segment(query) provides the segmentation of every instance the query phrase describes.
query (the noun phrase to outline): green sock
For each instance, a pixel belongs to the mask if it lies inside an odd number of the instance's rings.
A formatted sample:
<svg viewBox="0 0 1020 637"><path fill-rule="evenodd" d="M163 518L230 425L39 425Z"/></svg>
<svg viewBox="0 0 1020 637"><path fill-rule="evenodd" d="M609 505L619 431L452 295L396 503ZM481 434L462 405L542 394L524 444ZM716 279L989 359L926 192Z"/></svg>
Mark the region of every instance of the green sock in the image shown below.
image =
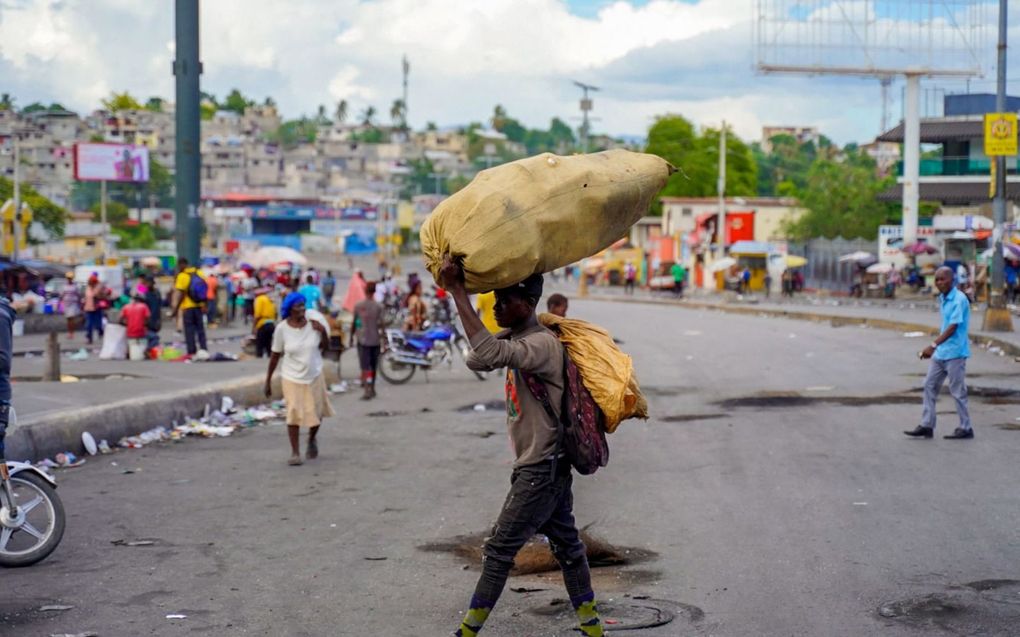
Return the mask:
<svg viewBox="0 0 1020 637"><path fill-rule="evenodd" d="M583 602L575 606L575 611L579 620L579 628L582 634L588 637L603 637L604 633L595 600L591 599Z"/></svg>
<svg viewBox="0 0 1020 637"><path fill-rule="evenodd" d="M453 634L457 637L476 637L481 630L492 609L491 605L473 597L471 607L466 614L459 629Z"/></svg>

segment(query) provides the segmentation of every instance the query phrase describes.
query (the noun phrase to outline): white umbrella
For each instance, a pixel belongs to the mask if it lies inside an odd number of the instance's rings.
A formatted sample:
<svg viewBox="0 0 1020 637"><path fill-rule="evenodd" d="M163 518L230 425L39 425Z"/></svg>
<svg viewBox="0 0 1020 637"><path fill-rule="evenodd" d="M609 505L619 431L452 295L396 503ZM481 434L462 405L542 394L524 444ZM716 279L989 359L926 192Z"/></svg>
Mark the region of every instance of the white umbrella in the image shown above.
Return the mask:
<svg viewBox="0 0 1020 637"><path fill-rule="evenodd" d="M875 263L867 268L866 272L873 274L887 274L891 272L894 268L893 264L885 263Z"/></svg>
<svg viewBox="0 0 1020 637"><path fill-rule="evenodd" d="M712 263L708 270L711 272L716 272L720 271L725 270L737 264L737 262L734 258L730 257L725 257Z"/></svg>
<svg viewBox="0 0 1020 637"><path fill-rule="evenodd" d="M841 263L856 262L873 262L877 260L873 254L865 251L859 251L843 255L837 260Z"/></svg>
<svg viewBox="0 0 1020 637"><path fill-rule="evenodd" d="M299 252L291 248L279 246L267 246L259 249L247 255L242 261L249 263L256 268L262 268L271 266L278 263L287 262L303 267L308 266L308 260Z"/></svg>

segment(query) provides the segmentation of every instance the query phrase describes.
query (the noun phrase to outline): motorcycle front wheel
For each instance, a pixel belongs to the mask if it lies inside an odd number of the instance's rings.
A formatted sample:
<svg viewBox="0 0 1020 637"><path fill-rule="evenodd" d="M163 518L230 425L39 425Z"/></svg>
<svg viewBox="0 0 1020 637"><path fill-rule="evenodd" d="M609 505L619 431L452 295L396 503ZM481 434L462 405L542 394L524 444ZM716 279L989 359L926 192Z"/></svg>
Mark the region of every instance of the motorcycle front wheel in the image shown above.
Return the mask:
<svg viewBox="0 0 1020 637"><path fill-rule="evenodd" d="M379 363L379 371L383 378L391 384L399 385L408 382L413 376L416 370L416 365L405 363L397 360L392 350L388 350L382 353Z"/></svg>
<svg viewBox="0 0 1020 637"><path fill-rule="evenodd" d="M7 506L0 507L0 567L23 567L37 563L53 552L61 540L65 529L65 512L61 501L52 485L37 475L25 472L11 477L10 480L18 510L18 516L13 519Z"/></svg>

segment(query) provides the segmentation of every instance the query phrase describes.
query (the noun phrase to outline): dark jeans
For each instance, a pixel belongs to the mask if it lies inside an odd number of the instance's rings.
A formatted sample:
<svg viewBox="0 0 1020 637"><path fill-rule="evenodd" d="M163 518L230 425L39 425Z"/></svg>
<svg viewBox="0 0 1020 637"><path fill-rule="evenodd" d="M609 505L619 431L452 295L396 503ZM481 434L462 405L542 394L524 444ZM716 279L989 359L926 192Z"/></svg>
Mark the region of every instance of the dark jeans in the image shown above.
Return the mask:
<svg viewBox="0 0 1020 637"><path fill-rule="evenodd" d="M98 332L99 336L103 335L103 310L85 311L85 328L87 341L91 343L93 340L93 331Z"/></svg>
<svg viewBox="0 0 1020 637"><path fill-rule="evenodd" d="M209 323L215 323L218 317L218 306L215 300L211 300L207 302L207 315Z"/></svg>
<svg viewBox="0 0 1020 637"><path fill-rule="evenodd" d="M200 349L207 350L207 344L205 330L203 322L203 311L201 307L193 307L183 310L183 325L187 347L187 353L193 355ZM198 347L196 347L196 336L198 343Z"/></svg>
<svg viewBox="0 0 1020 637"><path fill-rule="evenodd" d="M271 349L273 336L275 329L275 323L271 321L265 323L257 330L255 338L255 350L257 358L262 358L264 355L269 356Z"/></svg>
<svg viewBox="0 0 1020 637"><path fill-rule="evenodd" d="M563 570L568 592L572 598L590 591L585 547L576 526L573 514L572 478L570 465L564 458L557 462L557 475L552 475L551 464L547 462L514 470L511 476L511 487L490 537L486 540L483 551L483 571L476 588L475 596L494 603L501 594L517 553L536 533L544 534L548 539L551 550Z"/></svg>
<svg viewBox="0 0 1020 637"><path fill-rule="evenodd" d="M379 346L370 346L358 345L359 362L362 372L371 372L375 374L377 370L381 347Z"/></svg>

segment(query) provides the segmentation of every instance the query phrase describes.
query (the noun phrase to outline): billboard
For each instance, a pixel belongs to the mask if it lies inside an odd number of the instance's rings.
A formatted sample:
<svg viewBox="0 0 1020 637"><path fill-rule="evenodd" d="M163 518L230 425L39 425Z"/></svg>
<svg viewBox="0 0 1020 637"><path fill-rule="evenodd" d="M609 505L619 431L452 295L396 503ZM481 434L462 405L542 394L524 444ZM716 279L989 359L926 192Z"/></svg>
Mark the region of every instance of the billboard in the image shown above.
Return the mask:
<svg viewBox="0 0 1020 637"><path fill-rule="evenodd" d="M75 145L74 178L80 181L145 182L149 180L149 152L147 147L112 143L80 143Z"/></svg>

